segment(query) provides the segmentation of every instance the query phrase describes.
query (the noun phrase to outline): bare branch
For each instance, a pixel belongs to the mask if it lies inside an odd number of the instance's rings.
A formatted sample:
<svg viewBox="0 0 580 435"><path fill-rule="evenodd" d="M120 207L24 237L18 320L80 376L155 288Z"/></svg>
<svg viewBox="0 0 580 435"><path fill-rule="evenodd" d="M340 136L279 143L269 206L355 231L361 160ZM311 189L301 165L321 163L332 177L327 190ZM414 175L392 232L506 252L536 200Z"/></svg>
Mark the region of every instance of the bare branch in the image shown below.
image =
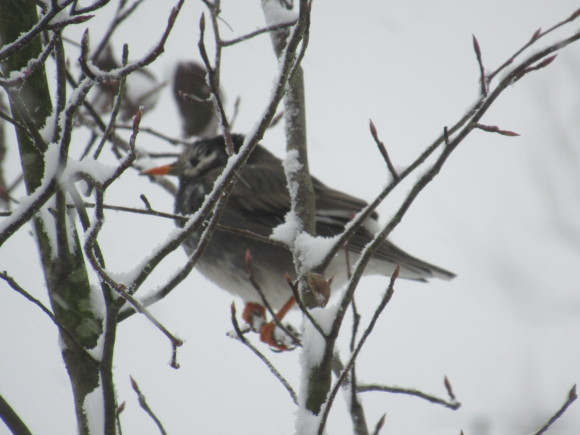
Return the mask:
<svg viewBox="0 0 580 435"><path fill-rule="evenodd" d="M28 62L25 68L21 71L15 72L14 71L9 74L15 78L0 78L0 86L7 87L21 85L23 81L27 79L37 67L43 65L50 54L53 50L57 40L61 36L56 32L52 37L49 42L37 58Z"/></svg>
<svg viewBox="0 0 580 435"><path fill-rule="evenodd" d="M8 44L3 45L0 51L0 60L4 59L20 50L27 45L37 36L43 31L44 31L51 21L53 19L63 10L76 0L65 0L55 5L53 4L51 8L47 11L31 29L23 34L16 40Z"/></svg>
<svg viewBox="0 0 580 435"><path fill-rule="evenodd" d="M481 96L486 97L488 92L487 86L488 82L485 73L485 69L483 64L481 51L479 43L475 35L472 35L473 45L479 67L480 75Z"/></svg>
<svg viewBox="0 0 580 435"><path fill-rule="evenodd" d="M32 433L16 412L4 398L0 393L0 419L5 423L8 428L13 434L24 435L32 435Z"/></svg>
<svg viewBox="0 0 580 435"><path fill-rule="evenodd" d="M37 306L44 312L63 334L67 336L82 351L90 362L96 367L98 364L94 359L76 339L75 336L62 325L55 316L44 304L34 297L22 287L5 271L0 272L0 278L7 282L10 287L18 293Z"/></svg>
<svg viewBox="0 0 580 435"><path fill-rule="evenodd" d="M544 433L565 413L568 408L578 397L576 390L576 385L574 385L569 392L566 400L562 406L558 410L548 421L544 426L534 433L534 435L540 435Z"/></svg>
<svg viewBox="0 0 580 435"><path fill-rule="evenodd" d="M231 320L238 339L254 353L267 367L270 371L282 384L286 389L290 395L294 403L297 404L297 398L296 394L291 386L288 381L284 378L267 358L255 347L245 338L241 330L237 321L236 314L235 304L232 302L231 309Z"/></svg>
<svg viewBox="0 0 580 435"><path fill-rule="evenodd" d="M262 34L287 28L294 26L298 20L292 20L294 21L267 26L261 29L254 31L242 36L229 40L221 40L220 43L222 47L226 47L245 41L254 37Z"/></svg>
<svg viewBox="0 0 580 435"><path fill-rule="evenodd" d="M91 177L90 174L82 173L78 173L77 175L92 185L95 189L96 201L94 225L87 231L84 250L91 265L101 279L105 282L128 302L129 302L136 311L142 314L164 334L170 341L172 345L172 355L171 366L174 368L179 368L176 358L177 356L177 348L183 344L183 341L172 334L137 300L133 297L130 291L127 291L127 286L114 280L109 273L105 270L101 260L98 256L95 249L97 238L104 222L103 204L104 200L104 192L132 163L135 158L134 148L141 118L141 113L139 110L134 120L134 130L129 143L130 151L124 159L110 176L103 182L98 182Z"/></svg>
<svg viewBox="0 0 580 435"><path fill-rule="evenodd" d="M164 244L144 265L143 269L128 287L134 292L144 281L152 270L170 253L179 248L184 241L199 228L202 223L209 215L219 197L235 180L240 169L244 165L275 115L276 109L284 94L285 88L290 76L290 70L293 64L294 56L300 42L303 29L297 25L290 36L287 48L280 62L280 71L270 99L257 124L249 135L247 135L243 144L235 158L221 176L220 181L206 197L203 203L195 214L188 220L183 229L177 236Z"/></svg>
<svg viewBox="0 0 580 435"><path fill-rule="evenodd" d="M384 159L391 174L394 179L398 179L399 176L389 156L385 146L383 142L379 139L377 130L372 120L370 120L369 125L371 133L383 158Z"/></svg>
<svg viewBox="0 0 580 435"><path fill-rule="evenodd" d="M458 132L444 149L436 160L415 184L391 220L375 236L372 242L368 244L358 261L336 316L330 336L336 336L359 281L367 264L373 253L383 241L398 224L420 192L435 178L450 155L478 124L479 121L500 95L529 67L547 56L580 39L580 31L571 36L555 43L532 55L515 66L489 93L487 97L482 97L474 106L454 127L449 130L450 133ZM422 163L444 140L443 134L401 174L399 180L392 180L371 204L356 216L338 240L333 249L327 256L323 265L326 265L344 244L357 227L362 224L364 218L368 217L373 209L386 197L399 182ZM329 353L324 358L332 358Z"/></svg>
<svg viewBox="0 0 580 435"><path fill-rule="evenodd" d="M157 44L143 57L139 60L131 63L126 66L108 72L99 70L95 65L89 66L88 45L88 30L86 30L81 41L81 54L79 58L79 64L84 74L88 77L99 82L104 82L113 80L117 80L121 77L126 76L133 72L150 64L158 58L165 51L165 44L173 28L176 19L182 7L184 0L178 0L177 4L172 9L168 18L165 30Z"/></svg>
<svg viewBox="0 0 580 435"><path fill-rule="evenodd" d="M496 133L507 136L520 136L519 134L512 131L500 129L499 127L480 124L478 124L480 123L476 124L476 128L487 132L491 132Z"/></svg>
<svg viewBox="0 0 580 435"><path fill-rule="evenodd" d="M147 133L151 135L159 138L173 145L182 145L187 144L186 140L169 136L153 128L149 127L141 127L140 130L143 133ZM116 124L115 127L117 129L132 129L132 126L127 124ZM175 156L175 154L172 155Z"/></svg>
<svg viewBox="0 0 580 435"><path fill-rule="evenodd" d="M516 58L524 51L531 46L536 43L539 39L544 37L559 28L577 19L580 15L580 9L578 9L567 18L557 23L544 32L540 29L536 30L530 39L518 50L507 60L499 67L494 71L488 75L487 80L490 81L508 66L513 63Z"/></svg>
<svg viewBox="0 0 580 435"><path fill-rule="evenodd" d="M124 9L125 2L119 2L117 10L113 19L109 24L108 28L94 52L93 55L93 60L97 59L102 51L108 44L112 35L121 24L135 12L135 11L145 0L135 0L132 5Z"/></svg>
<svg viewBox="0 0 580 435"><path fill-rule="evenodd" d="M387 392L397 394L403 394L418 397L426 400L432 403L441 405L450 409L455 410L459 408L462 405L453 398L450 400L446 400L423 392L419 390L410 388L396 387L373 384L363 384L358 386L357 392L367 392L376 391Z"/></svg>
<svg viewBox="0 0 580 435"><path fill-rule="evenodd" d="M133 390L137 393L138 401L141 407L151 418L154 421L162 435L166 435L167 433L158 417L157 417L148 404L146 398L141 391L138 384L132 376L130 376L130 380Z"/></svg>
<svg viewBox="0 0 580 435"><path fill-rule="evenodd" d="M373 435L379 435L384 425L386 417L386 413L385 412L377 422L375 428L373 432Z"/></svg>
<svg viewBox="0 0 580 435"><path fill-rule="evenodd" d="M53 176L28 197L30 200L16 209L12 214L14 218L0 224L0 246L20 228L32 219L32 218L48 200L54 193L56 189L56 180Z"/></svg>
<svg viewBox="0 0 580 435"><path fill-rule="evenodd" d="M394 284L399 275L400 269L398 265L391 277L389 285L381 301L377 307L369 324L363 333L361 338L355 349L352 353L340 376L338 378L335 384L330 391L328 398L325 404L318 429L318 434L323 435L327 419L335 397L340 387L348 375L353 366L360 351L366 340L372 331L377 321L384 309L391 299L394 292Z"/></svg>
<svg viewBox="0 0 580 435"><path fill-rule="evenodd" d="M113 105L113 109L110 116L108 124L94 153L93 158L97 160L105 144L114 128L115 124L118 114L121 109L122 104L125 94L126 80L126 76L120 77L118 90L115 97L115 101ZM123 49L123 66L126 66L128 57L128 48L127 44L124 44Z"/></svg>
<svg viewBox="0 0 580 435"><path fill-rule="evenodd" d="M207 72L207 80L209 85L213 103L217 114L219 115L220 122L225 140L227 151L229 155L234 155L234 148L231 133L231 129L224 107L220 92L221 51L219 27L218 23L219 3L214 5L207 5L210 13L214 37L216 42L216 46L214 58L214 65L212 66L206 51L204 39L205 31L205 17L202 13L200 20L200 38L198 43L198 47Z"/></svg>

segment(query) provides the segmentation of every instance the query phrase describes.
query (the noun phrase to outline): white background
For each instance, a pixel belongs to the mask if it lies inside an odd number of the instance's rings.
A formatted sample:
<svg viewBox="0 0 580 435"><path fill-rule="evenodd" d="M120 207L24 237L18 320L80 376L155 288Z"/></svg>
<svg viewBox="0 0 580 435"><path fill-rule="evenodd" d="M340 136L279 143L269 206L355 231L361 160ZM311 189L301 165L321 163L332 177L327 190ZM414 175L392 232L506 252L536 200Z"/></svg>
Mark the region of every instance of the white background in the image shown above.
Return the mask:
<svg viewBox="0 0 580 435"><path fill-rule="evenodd" d="M524 434L539 428L564 400L571 386L580 380L580 299L578 273L580 266L579 144L580 130L580 45L567 48L549 68L532 74L508 90L481 122L518 132L517 138L475 131L452 156L437 179L420 196L391 238L405 250L459 274L454 281L423 284L398 281L396 292L358 360L359 380L416 388L444 397L443 376L447 375L462 406L457 412L410 397L369 392L362 396L370 427L386 412L385 434L450 434L464 429L469 434ZM478 68L472 48L472 34L477 35L488 71L496 67L531 37L537 27L547 28L579 7L576 1L368 1L322 0L314 2L309 48L303 63L306 81L309 148L312 172L326 183L370 201L385 184L389 175L367 129L371 117L397 166L408 164L449 125L458 120L478 95ZM125 434L158 434L155 425L140 408L128 382L131 374L139 383L150 404L171 434L293 434L294 407L287 393L253 354L224 334L230 329L229 306L233 299L194 272L172 295L151 309L158 319L187 342L179 351L180 370L169 368L170 345L148 321L136 316L120 325L115 363L119 401L127 404L122 416ZM0 390L36 434L76 433L70 385L59 353L57 330L47 317L6 285L0 282ZM236 96L242 99L235 130L244 133L254 125L269 95L277 65L267 35L223 51L222 82L230 114ZM173 224L156 218L110 212L100 239L110 269L120 274L129 271L173 230ZM36 297L48 303L34 241L27 226L0 249L0 266ZM169 80L176 60L197 59L198 20L204 8L202 2L187 1L163 55L151 68L160 79ZM120 56L120 44L128 42L133 60L144 54L162 33L171 2L148 2L113 38ZM141 206L138 195L145 192L155 209L172 211L172 198L131 171L108 191L107 203ZM259 1L223 1L223 37L236 37L264 25ZM153 112L145 116L142 124L177 137L182 129L168 88ZM359 287L357 301L367 321L388 282L384 279L369 278ZM258 344L297 389L299 377L298 352L275 354ZM351 433L350 422L340 395L327 427L330 434ZM575 404L550 433L580 433L580 405ZM142 291L151 290L186 259L180 251L169 259ZM68 33L76 39L87 26L95 43L104 30L107 16L98 16ZM282 157L283 126L268 132L263 143ZM157 152L168 148L156 139L141 133L137 146ZM20 172L16 146L12 141L6 165L11 178ZM378 209L384 218L393 213L408 184ZM82 137L71 147L80 153L85 143ZM349 333L345 327L342 355Z"/></svg>

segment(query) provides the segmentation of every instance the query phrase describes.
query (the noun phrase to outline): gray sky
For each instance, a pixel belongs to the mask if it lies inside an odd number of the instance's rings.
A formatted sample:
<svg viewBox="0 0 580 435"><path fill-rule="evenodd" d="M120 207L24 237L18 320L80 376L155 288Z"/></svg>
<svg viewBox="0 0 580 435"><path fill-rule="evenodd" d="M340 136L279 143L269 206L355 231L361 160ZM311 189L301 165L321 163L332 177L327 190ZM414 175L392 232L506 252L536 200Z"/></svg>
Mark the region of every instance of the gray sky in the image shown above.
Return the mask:
<svg viewBox="0 0 580 435"><path fill-rule="evenodd" d="M416 434L470 433L475 434L528 433L540 427L565 399L569 388L580 380L580 336L578 278L580 236L578 190L580 115L578 76L580 49L578 45L566 49L548 69L533 73L507 91L481 122L520 133L517 138L475 131L454 154L435 181L420 196L391 238L407 251L459 274L455 281L426 284L401 282L358 361L359 380L415 388L444 397L443 376L448 376L463 407L456 412L413 398L368 392L363 401L370 426L387 411L385 433ZM472 33L478 37L487 70L494 69L531 37L538 27L547 28L578 8L576 1L449 1L445 2L321 0L314 2L309 48L303 63L306 81L309 150L312 172L326 183L370 201L388 180L388 173L367 129L371 117L397 166L407 165L448 126L452 125L477 98L479 73L472 47ZM115 364L119 402L127 401L123 415L124 433L154 434L158 431L139 407L128 378L133 375L170 434L293 434L294 408L288 394L251 352L224 334L231 329L228 312L232 298L194 272L172 295L151 309L160 321L187 342L179 351L180 370L169 368L170 344L145 320L136 316L120 326ZM75 433L72 399L57 342L57 331L46 317L4 284L0 284L0 390L37 434ZM234 130L245 133L254 125L269 95L277 65L267 35L223 51L223 84L230 114L237 95L242 99ZM172 223L149 217L109 213L101 239L110 269L126 274L174 229ZM8 241L0 252L0 269L9 271L26 289L45 302L47 297L28 227ZM198 22L203 2L186 2L163 56L151 69L162 79L168 80L177 59L197 59ZM118 48L127 41L132 59L141 56L161 35L171 2L149 2L113 39ZM172 198L134 173L128 173L108 192L107 203L140 206L139 193L145 193L155 209L172 211ZM223 37L239 36L264 24L259 2L223 1ZM177 137L182 129L168 88L154 110L141 123ZM388 282L384 279L367 278L358 290L356 298L366 323ZM299 351L275 355L258 345L298 389ZM350 433L350 422L340 396L330 417L328 434ZM575 403L551 433L580 433L580 407ZM186 259L179 251L157 271L143 291L152 290ZM69 34L75 38L88 26L93 44L103 32L107 17L96 17ZM268 131L262 144L283 156L283 126ZM379 208L383 221L392 214L408 190L407 183ZM140 134L137 146L157 151L169 148L149 135ZM14 148L10 151L8 172L14 176L20 168ZM346 359L349 333L345 327L341 348ZM290 318L297 326L299 315Z"/></svg>

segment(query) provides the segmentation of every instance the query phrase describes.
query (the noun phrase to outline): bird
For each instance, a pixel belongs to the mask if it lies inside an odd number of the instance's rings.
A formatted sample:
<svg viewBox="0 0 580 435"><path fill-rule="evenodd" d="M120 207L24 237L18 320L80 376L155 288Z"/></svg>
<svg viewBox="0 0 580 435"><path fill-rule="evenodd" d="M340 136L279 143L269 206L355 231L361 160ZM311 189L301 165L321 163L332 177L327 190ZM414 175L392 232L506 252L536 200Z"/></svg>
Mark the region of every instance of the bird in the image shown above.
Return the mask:
<svg viewBox="0 0 580 435"><path fill-rule="evenodd" d="M173 77L173 95L182 120L183 130L183 136L188 137L194 136L201 137L215 136L218 126L217 115L210 98L211 91L207 83L207 71L204 67L197 63L192 61L177 63Z"/></svg>
<svg viewBox="0 0 580 435"><path fill-rule="evenodd" d="M258 283L272 309L286 312L292 303L292 292L285 275L295 278L293 258L289 248L268 242L274 228L285 222L286 215L292 208L282 161L259 143L254 149L242 169L238 171L235 183L223 208L219 223L196 265L197 270L209 280L233 295L241 298L246 304L242 318L256 329L265 327L264 322L253 323L265 315L261 298L254 285L248 278L248 253L250 253L253 279ZM143 175L173 175L178 177L179 185L175 200L175 213L185 215L196 213L229 161L224 135L195 141L185 148L176 162L143 171ZM368 205L365 201L327 186L316 177L312 177L316 208L316 236L330 237L340 234L355 215ZM456 277L454 273L409 255L388 240L384 240L372 256L365 273L389 276L400 266L399 278L422 281L434 278L448 280ZM333 277L332 286L336 288L348 280L347 257L353 265L364 248L371 240L378 227L378 214L374 211L357 230L324 271L325 276ZM184 250L190 254L197 248L203 228L184 241ZM261 331L261 339L279 350L285 347L270 337L264 337L272 331L272 322L267 324L268 333ZM235 154L240 150L245 138L242 134L232 134ZM258 238L237 232L231 232L232 228L262 236Z"/></svg>

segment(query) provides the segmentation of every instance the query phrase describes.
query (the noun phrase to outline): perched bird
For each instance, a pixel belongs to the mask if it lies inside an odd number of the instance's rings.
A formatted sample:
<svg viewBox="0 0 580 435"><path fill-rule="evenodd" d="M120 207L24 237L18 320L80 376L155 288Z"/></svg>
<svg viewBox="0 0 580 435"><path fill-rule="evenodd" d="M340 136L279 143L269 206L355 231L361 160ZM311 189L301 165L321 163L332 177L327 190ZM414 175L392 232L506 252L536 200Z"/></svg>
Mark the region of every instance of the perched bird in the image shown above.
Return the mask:
<svg viewBox="0 0 580 435"><path fill-rule="evenodd" d="M265 313L260 308L262 301L257 291L248 278L247 251L251 252L253 276L262 289L270 305L275 309L281 309L292 298L292 293L284 277L286 273L294 277L294 265L290 251L283 247L224 229L228 227L245 230L269 238L274 228L284 222L285 216L290 209L290 199L282 161L258 144L239 174L222 214L220 224L224 227L217 227L208 245L199 260L196 267L205 277L232 294L241 297L247 305L243 317L249 324L253 322L253 315ZM175 175L179 177L179 188L175 201L175 213L187 215L193 213L199 208L228 161L224 137L219 136L200 140L187 148L175 163L142 172L148 175ZM316 232L318 236L330 237L341 233L348 222L367 205L363 200L333 189L312 177L316 200ZM368 274L390 275L399 264L401 278L424 281L430 278L452 279L453 273L413 257L385 239L376 251L366 270ZM377 221L378 215L374 212L350 239L347 246L350 264L354 264L363 248L373 238L373 233L378 227ZM343 248L324 272L326 276L334 276L333 286L343 284L347 277L347 260ZM196 248L201 235L200 230L185 242L184 247L189 254ZM238 151L244 140L243 135L233 135L234 149Z"/></svg>

